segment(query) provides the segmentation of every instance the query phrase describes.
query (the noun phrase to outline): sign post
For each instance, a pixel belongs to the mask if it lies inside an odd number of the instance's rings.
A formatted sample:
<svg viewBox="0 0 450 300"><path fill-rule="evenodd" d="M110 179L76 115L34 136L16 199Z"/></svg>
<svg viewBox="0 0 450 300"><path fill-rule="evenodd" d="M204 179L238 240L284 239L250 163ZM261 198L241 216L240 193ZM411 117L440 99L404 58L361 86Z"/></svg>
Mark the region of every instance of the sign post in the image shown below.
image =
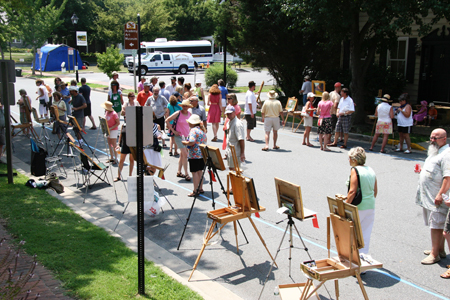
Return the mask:
<svg viewBox="0 0 450 300"><path fill-rule="evenodd" d="M133 78L134 84L134 92L137 93L136 82L136 72L133 72L133 76L134 80ZM137 50L132 50L133 63L133 65L136 60L136 56Z"/></svg>
<svg viewBox="0 0 450 300"><path fill-rule="evenodd" d="M42 66L41 61L42 57L42 53L39 47L37 50L38 57L39 55L39 61L40 73L41 78L42 76Z"/></svg>
<svg viewBox="0 0 450 300"><path fill-rule="evenodd" d="M138 33L138 28L137 24L131 21L130 21L125 24L124 29L124 41L125 49L128 50L133 50L133 66L136 71L136 67L135 54L139 48ZM136 88L136 75L135 77L136 72L134 72L134 89L137 93ZM139 68L140 64L139 62L137 70L139 71ZM140 76L139 79L140 81Z"/></svg>
<svg viewBox="0 0 450 300"><path fill-rule="evenodd" d="M68 71L70 74L70 55L74 56L73 55L74 48L68 48Z"/></svg>

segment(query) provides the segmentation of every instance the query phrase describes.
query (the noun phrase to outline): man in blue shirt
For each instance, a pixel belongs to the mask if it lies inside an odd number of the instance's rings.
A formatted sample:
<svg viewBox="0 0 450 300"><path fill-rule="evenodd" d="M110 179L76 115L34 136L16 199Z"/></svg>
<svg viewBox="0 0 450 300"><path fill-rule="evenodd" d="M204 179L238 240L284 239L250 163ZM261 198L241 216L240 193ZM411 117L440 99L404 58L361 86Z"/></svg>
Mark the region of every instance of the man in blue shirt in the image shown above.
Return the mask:
<svg viewBox="0 0 450 300"><path fill-rule="evenodd" d="M227 105L226 96L227 98L228 91L225 85L225 83L223 79L219 79L218 82L219 88L221 92L222 102L222 125L224 124L226 116L225 115L225 109Z"/></svg>
<svg viewBox="0 0 450 300"><path fill-rule="evenodd" d="M61 82L61 88L62 100L65 102L66 106L66 117L72 114L72 111L70 103L71 97L69 89L67 88L67 84L63 82Z"/></svg>

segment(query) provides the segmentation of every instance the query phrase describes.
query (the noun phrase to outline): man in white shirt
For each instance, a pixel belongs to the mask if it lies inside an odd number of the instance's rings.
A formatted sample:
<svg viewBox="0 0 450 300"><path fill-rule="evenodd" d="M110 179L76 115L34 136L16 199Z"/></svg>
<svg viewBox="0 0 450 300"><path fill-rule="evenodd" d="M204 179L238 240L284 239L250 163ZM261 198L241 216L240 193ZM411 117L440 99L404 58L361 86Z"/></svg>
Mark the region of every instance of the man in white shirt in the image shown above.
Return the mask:
<svg viewBox="0 0 450 300"><path fill-rule="evenodd" d="M340 148L344 149L347 148L347 142L349 134L351 117L355 110L353 99L349 95L349 91L346 87L341 90L341 95L342 97L339 102L337 109L336 115L338 119L336 126L335 139L333 143L327 146L333 147L337 147L338 138L340 133L344 133L344 144Z"/></svg>
<svg viewBox="0 0 450 300"><path fill-rule="evenodd" d="M246 140L249 141L254 141L254 140L250 135L252 129L256 127L256 115L257 107L256 96L254 92L256 85L254 81L250 81L248 87L249 85L249 89L246 94L245 101L244 115L247 122L247 135Z"/></svg>
<svg viewBox="0 0 450 300"><path fill-rule="evenodd" d="M171 84L166 87L166 90L170 92L171 96L172 95L176 92L177 83L176 82L176 78L177 77L173 76L171 78Z"/></svg>

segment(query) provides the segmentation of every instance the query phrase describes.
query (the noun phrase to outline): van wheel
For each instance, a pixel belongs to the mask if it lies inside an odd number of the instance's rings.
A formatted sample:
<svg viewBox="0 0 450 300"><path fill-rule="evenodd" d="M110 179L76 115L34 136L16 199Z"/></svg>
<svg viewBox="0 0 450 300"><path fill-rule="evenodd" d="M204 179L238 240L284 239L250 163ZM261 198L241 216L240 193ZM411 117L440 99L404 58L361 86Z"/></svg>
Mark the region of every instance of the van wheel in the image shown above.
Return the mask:
<svg viewBox="0 0 450 300"><path fill-rule="evenodd" d="M185 75L183 74L187 74L188 68L186 65L183 65L179 67L179 73Z"/></svg>
<svg viewBox="0 0 450 300"><path fill-rule="evenodd" d="M149 69L145 66L142 66L138 69L140 70L140 74L142 75L146 75L148 70Z"/></svg>

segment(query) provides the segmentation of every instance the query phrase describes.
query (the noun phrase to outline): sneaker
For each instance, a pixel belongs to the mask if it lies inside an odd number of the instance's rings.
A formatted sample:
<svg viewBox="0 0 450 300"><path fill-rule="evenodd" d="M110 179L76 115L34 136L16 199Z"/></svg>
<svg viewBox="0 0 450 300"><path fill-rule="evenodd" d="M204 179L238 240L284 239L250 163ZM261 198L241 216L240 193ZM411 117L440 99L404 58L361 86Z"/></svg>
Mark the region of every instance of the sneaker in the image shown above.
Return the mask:
<svg viewBox="0 0 450 300"><path fill-rule="evenodd" d="M406 150L405 149L404 154L410 154L412 152L410 150Z"/></svg>
<svg viewBox="0 0 450 300"><path fill-rule="evenodd" d="M394 150L396 151L394 152L400 152L404 150L398 148Z"/></svg>
<svg viewBox="0 0 450 300"><path fill-rule="evenodd" d="M445 249L444 251L440 251L439 254L440 258L446 258L446 254ZM423 252L425 255L429 255L431 254L431 250L424 250Z"/></svg>
<svg viewBox="0 0 450 300"><path fill-rule="evenodd" d="M421 261L421 263L425 265L429 265L439 262L441 258L439 256L435 257L433 257L430 253L430 255L426 257L426 258Z"/></svg>

